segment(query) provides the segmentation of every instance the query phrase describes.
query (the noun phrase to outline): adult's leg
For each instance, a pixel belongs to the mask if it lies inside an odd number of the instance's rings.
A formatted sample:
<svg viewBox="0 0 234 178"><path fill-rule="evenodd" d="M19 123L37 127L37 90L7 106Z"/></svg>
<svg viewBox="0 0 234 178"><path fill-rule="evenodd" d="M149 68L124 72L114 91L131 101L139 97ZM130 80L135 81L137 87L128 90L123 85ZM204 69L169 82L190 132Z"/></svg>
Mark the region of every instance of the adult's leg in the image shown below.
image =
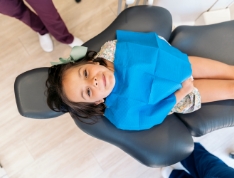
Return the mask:
<svg viewBox="0 0 234 178"><path fill-rule="evenodd" d="M43 35L49 32L47 30L46 28L39 17L28 8L23 2L23 0L0 0L0 13L13 17L14 17L21 21L30 27L35 31Z"/></svg>
<svg viewBox="0 0 234 178"><path fill-rule="evenodd" d="M194 178L209 178L213 177L224 178L229 178L234 177L234 169L228 166L221 160L215 156L209 153L201 144L197 143L195 143L194 151L193 151L191 155L181 162L183 166L187 169Z"/></svg>
<svg viewBox="0 0 234 178"><path fill-rule="evenodd" d="M72 43L74 39L73 35L69 33L69 32L66 26L55 7L52 1L53 0L26 0L29 4L36 12L44 24L51 35L55 37L55 39L63 43L68 44Z"/></svg>
<svg viewBox="0 0 234 178"><path fill-rule="evenodd" d="M203 79L222 79L233 80L234 78L234 66L229 65L221 62L210 59L200 57L190 56L189 55L189 60L192 66L192 74L194 78Z"/></svg>
<svg viewBox="0 0 234 178"><path fill-rule="evenodd" d="M201 96L201 102L204 103L222 100L233 99L234 99L234 80L221 80L203 79L195 79L193 83L194 85L198 90Z"/></svg>
<svg viewBox="0 0 234 178"><path fill-rule="evenodd" d="M195 178L186 172L187 171L181 170L173 170L170 175L169 178Z"/></svg>

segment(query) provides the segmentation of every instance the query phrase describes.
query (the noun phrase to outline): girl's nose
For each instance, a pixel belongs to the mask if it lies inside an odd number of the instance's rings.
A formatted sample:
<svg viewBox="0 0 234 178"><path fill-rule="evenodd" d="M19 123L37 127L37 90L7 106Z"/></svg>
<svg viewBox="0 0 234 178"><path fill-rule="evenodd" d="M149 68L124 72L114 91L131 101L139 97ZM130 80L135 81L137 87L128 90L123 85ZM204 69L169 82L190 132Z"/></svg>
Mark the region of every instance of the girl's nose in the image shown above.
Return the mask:
<svg viewBox="0 0 234 178"><path fill-rule="evenodd" d="M94 76L93 82L94 86L98 86L97 78L95 77Z"/></svg>

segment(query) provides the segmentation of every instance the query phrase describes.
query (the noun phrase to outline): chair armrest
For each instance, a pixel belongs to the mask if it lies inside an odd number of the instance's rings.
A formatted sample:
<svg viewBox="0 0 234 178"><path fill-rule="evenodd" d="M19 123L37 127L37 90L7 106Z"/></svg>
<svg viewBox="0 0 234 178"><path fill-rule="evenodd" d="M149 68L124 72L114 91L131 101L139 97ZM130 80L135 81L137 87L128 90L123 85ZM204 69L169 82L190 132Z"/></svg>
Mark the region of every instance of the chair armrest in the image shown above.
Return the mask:
<svg viewBox="0 0 234 178"><path fill-rule="evenodd" d="M188 130L185 126L176 116L172 114L166 118L162 124L155 126L149 130L139 131L126 131L117 129L109 120L104 117L100 117L98 123L91 125L86 124L76 120L74 120L78 127L89 135L108 142L118 147L130 155L143 164L150 167L159 167L171 165L184 159L192 153L194 144L193 145L193 140Z"/></svg>

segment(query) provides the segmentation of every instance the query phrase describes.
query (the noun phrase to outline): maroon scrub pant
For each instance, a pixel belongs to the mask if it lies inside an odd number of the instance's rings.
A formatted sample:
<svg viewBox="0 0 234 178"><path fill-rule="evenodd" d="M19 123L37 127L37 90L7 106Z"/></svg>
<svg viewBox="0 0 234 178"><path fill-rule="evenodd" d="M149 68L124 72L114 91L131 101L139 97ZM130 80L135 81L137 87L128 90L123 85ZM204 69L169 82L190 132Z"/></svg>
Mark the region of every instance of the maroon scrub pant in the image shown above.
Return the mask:
<svg viewBox="0 0 234 178"><path fill-rule="evenodd" d="M63 43L67 44L72 43L74 38L72 34L70 34L65 24L56 9L52 1L53 0L26 0L29 5L34 9L37 14L37 15L33 12L24 4L23 0L0 0L0 13L13 17L14 17L21 21L30 27L35 31L42 35L49 33L57 40Z"/></svg>

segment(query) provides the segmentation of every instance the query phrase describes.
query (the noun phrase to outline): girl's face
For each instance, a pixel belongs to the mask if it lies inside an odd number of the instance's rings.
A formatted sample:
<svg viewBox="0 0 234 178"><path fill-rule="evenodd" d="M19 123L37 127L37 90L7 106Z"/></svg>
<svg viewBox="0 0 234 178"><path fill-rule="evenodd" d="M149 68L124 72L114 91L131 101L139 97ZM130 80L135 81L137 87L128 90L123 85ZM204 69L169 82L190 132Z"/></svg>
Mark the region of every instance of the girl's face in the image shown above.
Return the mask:
<svg viewBox="0 0 234 178"><path fill-rule="evenodd" d="M111 92L114 88L115 82L114 72L104 66L98 64L100 63L96 62L95 62L91 64L86 64L78 66L73 67L65 71L63 79L63 90L65 94L70 101L77 102L85 102L94 103L98 104L104 101L103 99L107 97Z"/></svg>

